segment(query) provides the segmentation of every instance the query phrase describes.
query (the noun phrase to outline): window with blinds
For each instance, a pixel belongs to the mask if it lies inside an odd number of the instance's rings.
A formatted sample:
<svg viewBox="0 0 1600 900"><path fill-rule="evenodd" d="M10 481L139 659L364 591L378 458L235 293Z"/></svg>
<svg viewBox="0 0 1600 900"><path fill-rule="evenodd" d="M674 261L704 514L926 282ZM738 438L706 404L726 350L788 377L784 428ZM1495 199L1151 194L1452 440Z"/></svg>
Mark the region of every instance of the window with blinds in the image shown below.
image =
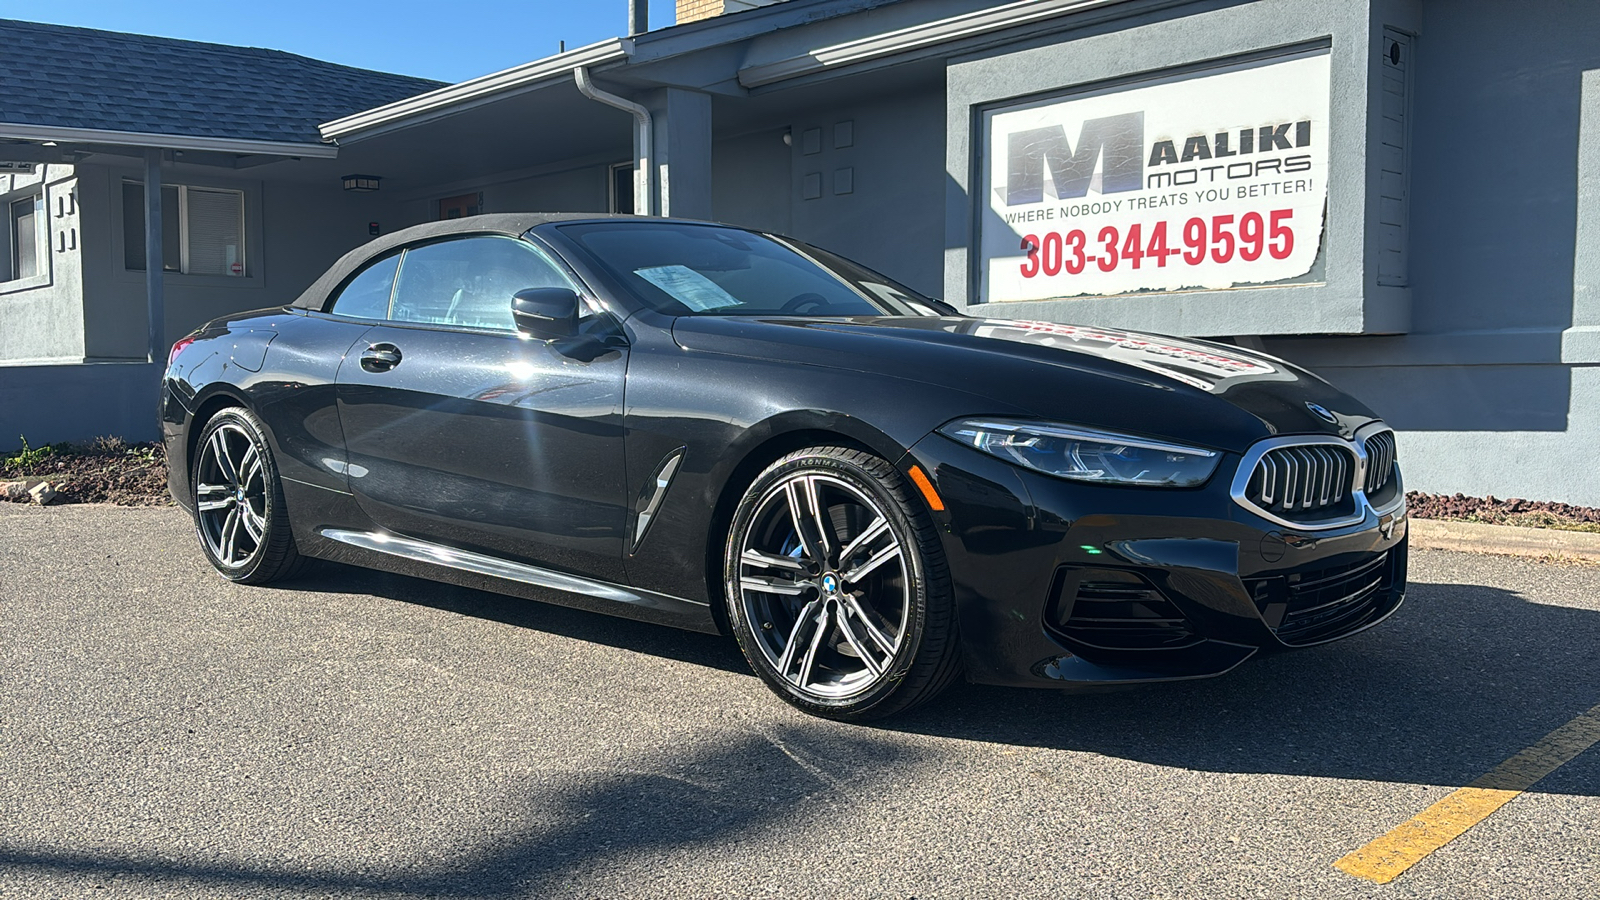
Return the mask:
<svg viewBox="0 0 1600 900"><path fill-rule="evenodd" d="M0 261L0 282L36 277L43 269L40 258L46 242L41 233L44 222L42 194L35 194L9 202L6 214L6 224L8 235L6 258Z"/></svg>
<svg viewBox="0 0 1600 900"><path fill-rule="evenodd" d="M249 274L245 250L244 193L237 190L181 185L164 185L162 192L163 267L166 271L199 275L243 277ZM145 269L144 189L141 183L127 180L123 185L123 224L125 267L131 271Z"/></svg>
<svg viewBox="0 0 1600 900"><path fill-rule="evenodd" d="M184 231L187 237L185 271L191 274L241 276L245 274L244 253L243 193L235 191L192 188L186 188Z"/></svg>

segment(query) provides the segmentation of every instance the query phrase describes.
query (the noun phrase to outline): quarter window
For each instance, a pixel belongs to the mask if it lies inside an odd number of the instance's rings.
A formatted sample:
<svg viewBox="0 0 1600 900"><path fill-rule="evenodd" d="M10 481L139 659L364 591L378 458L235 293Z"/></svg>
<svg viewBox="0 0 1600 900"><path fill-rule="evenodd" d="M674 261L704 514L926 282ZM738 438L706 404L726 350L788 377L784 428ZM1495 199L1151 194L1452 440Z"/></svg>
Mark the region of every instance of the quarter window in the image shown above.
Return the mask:
<svg viewBox="0 0 1600 900"><path fill-rule="evenodd" d="M34 277L44 272L42 256L48 242L44 235L45 219L42 192L11 200L6 206L7 249L4 259L0 259L0 281L10 281Z"/></svg>
<svg viewBox="0 0 1600 900"><path fill-rule="evenodd" d="M390 315L395 321L513 331L511 301L514 294L528 288L555 287L574 289L573 284L555 264L528 242L508 237L482 236L445 241L408 249L403 257Z"/></svg>
<svg viewBox="0 0 1600 900"><path fill-rule="evenodd" d="M163 270L174 273L242 277L248 274L244 236L244 195L242 191L181 185L162 185ZM143 271L145 267L144 188L140 182L124 181L123 186L125 269Z"/></svg>
<svg viewBox="0 0 1600 900"><path fill-rule="evenodd" d="M334 301L330 311L335 314L359 318L384 320L388 315L394 281L400 258L398 253L370 265L348 282L340 291Z"/></svg>

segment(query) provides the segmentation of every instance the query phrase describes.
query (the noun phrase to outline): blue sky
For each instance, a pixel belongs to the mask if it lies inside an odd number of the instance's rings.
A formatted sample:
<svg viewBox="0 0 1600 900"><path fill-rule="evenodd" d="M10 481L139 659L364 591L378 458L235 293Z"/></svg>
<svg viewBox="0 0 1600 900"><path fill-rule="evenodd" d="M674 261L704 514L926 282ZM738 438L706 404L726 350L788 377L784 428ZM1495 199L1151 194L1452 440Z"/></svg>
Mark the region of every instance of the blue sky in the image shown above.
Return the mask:
<svg viewBox="0 0 1600 900"><path fill-rule="evenodd" d="M203 41L278 49L337 63L453 82L492 72L555 53L561 39L571 48L623 34L627 27L627 0L522 0L513 3L482 0L448 0L423 3L410 0L275 0L241 3L228 0L72 0L68 2L0 0L0 18L11 18ZM673 24L674 0L649 0L652 29Z"/></svg>

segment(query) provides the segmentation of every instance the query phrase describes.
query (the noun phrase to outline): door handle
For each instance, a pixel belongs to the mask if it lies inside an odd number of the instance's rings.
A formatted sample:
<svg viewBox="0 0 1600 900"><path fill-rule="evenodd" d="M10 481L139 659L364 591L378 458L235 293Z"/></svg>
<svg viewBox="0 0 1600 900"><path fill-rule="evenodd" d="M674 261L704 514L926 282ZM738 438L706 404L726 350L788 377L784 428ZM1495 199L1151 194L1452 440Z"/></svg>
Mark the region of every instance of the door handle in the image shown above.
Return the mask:
<svg viewBox="0 0 1600 900"><path fill-rule="evenodd" d="M370 345L360 356L360 364L362 368L370 372L382 372L390 370L399 364L402 359L402 355L398 347L390 343L383 342Z"/></svg>

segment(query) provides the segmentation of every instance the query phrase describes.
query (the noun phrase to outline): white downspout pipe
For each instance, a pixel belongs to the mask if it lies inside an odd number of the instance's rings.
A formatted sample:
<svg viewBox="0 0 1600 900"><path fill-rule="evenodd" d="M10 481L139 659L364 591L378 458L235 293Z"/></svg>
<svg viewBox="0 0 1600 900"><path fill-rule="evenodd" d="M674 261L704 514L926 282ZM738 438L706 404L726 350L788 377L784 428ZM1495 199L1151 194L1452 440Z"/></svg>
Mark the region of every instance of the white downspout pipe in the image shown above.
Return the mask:
<svg viewBox="0 0 1600 900"><path fill-rule="evenodd" d="M636 119L635 151L636 163L634 201L635 213L644 216L652 215L656 209L653 167L653 122L651 114L644 106L617 95L599 89L594 86L586 66L579 66L574 70L577 88L587 98L631 113Z"/></svg>

